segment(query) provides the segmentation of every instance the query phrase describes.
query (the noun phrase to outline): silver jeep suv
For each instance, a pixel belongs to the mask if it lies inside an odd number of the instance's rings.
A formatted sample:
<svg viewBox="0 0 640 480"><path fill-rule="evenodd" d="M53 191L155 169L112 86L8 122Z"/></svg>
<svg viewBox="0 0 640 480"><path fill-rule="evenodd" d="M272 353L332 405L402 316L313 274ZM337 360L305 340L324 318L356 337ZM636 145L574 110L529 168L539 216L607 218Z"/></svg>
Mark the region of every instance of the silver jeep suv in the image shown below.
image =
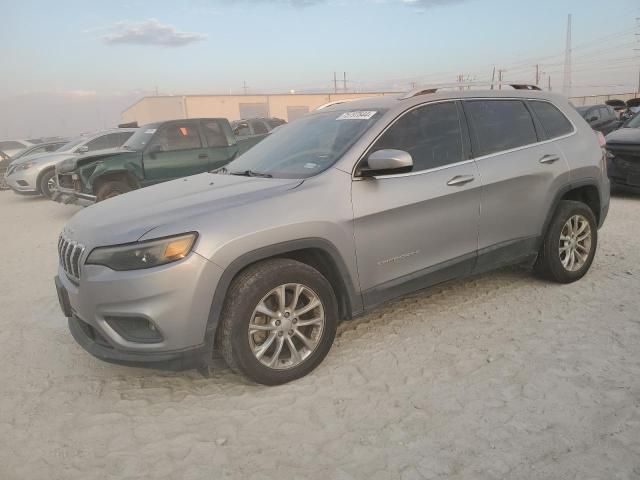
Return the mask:
<svg viewBox="0 0 640 480"><path fill-rule="evenodd" d="M603 224L610 204L604 152L595 133L563 97L518 84L511 90L417 90L402 96L371 98L328 107L283 127L223 169L161 184L101 202L76 214L59 237L60 266L56 282L60 302L76 342L96 357L118 363L186 368L206 366L216 349L232 369L262 384L280 384L308 374L329 353L339 321L352 318L388 300L445 281L515 263L527 263L546 278L563 283L577 281L588 271L596 252L598 228Z"/></svg>

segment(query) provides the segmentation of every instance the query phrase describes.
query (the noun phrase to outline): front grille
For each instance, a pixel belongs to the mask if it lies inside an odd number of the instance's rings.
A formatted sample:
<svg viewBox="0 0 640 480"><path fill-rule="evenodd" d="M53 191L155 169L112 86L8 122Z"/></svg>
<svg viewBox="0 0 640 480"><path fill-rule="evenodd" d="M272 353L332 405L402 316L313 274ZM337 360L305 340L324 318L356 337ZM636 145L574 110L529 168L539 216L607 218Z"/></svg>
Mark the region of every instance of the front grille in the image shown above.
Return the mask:
<svg viewBox="0 0 640 480"><path fill-rule="evenodd" d="M60 264L68 275L76 280L80 278L83 255L85 251L85 247L84 246L61 235L58 242L58 251Z"/></svg>

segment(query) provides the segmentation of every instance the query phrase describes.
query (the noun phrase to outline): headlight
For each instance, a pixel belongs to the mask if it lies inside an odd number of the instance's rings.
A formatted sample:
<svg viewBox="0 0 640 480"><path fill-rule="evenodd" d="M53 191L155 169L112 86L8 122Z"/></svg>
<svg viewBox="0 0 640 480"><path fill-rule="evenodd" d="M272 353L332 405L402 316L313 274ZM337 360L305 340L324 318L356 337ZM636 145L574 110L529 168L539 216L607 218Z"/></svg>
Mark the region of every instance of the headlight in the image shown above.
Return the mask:
<svg viewBox="0 0 640 480"><path fill-rule="evenodd" d="M26 170L30 168L36 164L36 162L27 162L25 163L18 164L14 167L13 171L17 171Z"/></svg>
<svg viewBox="0 0 640 480"><path fill-rule="evenodd" d="M197 238L196 232L186 234L119 246L94 248L86 260L86 264L103 265L117 271L144 269L158 266L180 260L189 254Z"/></svg>

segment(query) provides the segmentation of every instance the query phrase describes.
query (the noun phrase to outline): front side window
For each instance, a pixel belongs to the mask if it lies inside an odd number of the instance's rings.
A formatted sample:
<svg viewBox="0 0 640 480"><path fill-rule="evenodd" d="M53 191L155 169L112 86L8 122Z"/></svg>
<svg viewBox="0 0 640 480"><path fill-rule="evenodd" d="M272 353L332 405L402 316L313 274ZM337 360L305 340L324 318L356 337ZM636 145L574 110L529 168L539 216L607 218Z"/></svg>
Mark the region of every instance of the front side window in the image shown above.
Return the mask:
<svg viewBox="0 0 640 480"><path fill-rule="evenodd" d="M306 116L290 124L285 128L275 130L263 140L228 165L225 169L231 173L251 171L279 178L306 178L316 175L332 166L383 114L386 110L373 108L369 110L345 111L323 111Z"/></svg>
<svg viewBox="0 0 640 480"><path fill-rule="evenodd" d="M537 136L532 118L524 103L519 100L474 100L465 102L465 108L472 126L472 135L475 144L476 156L481 156L537 143Z"/></svg>
<svg viewBox="0 0 640 480"><path fill-rule="evenodd" d="M434 168L462 161L464 158L462 138L462 131L457 106L453 101L428 105L414 109L406 113L398 120L380 137L369 151L372 153L379 150L390 149L406 151L411 155L414 163L412 171L415 172Z"/></svg>
<svg viewBox="0 0 640 480"><path fill-rule="evenodd" d="M540 122L546 134L549 139L558 137L569 134L573 131L573 126L560 110L549 102L539 101L530 101L529 104Z"/></svg>
<svg viewBox="0 0 640 480"><path fill-rule="evenodd" d="M159 151L171 151L193 149L197 149L202 147L200 138L196 124L186 123L174 123L161 127L149 146L150 149L156 149Z"/></svg>
<svg viewBox="0 0 640 480"><path fill-rule="evenodd" d="M87 146L88 151L93 151L105 149L112 148L113 138L113 134L106 134L95 138L92 140L86 143L86 148Z"/></svg>

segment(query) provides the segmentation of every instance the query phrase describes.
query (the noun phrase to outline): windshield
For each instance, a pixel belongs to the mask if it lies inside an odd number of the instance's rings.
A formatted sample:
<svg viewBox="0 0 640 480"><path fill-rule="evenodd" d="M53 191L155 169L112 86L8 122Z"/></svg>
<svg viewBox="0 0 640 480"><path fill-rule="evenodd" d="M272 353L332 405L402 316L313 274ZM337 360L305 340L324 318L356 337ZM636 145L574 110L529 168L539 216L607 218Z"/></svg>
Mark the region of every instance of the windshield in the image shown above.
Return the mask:
<svg viewBox="0 0 640 480"><path fill-rule="evenodd" d="M576 109L580 115L584 117L589 109L592 107L588 106L586 107L577 107Z"/></svg>
<svg viewBox="0 0 640 480"><path fill-rule="evenodd" d="M123 144L122 148L138 151L143 151L148 144L153 135L156 131L159 124L150 124L144 126L140 128Z"/></svg>
<svg viewBox="0 0 640 480"><path fill-rule="evenodd" d="M233 173L251 172L281 178L305 178L313 176L332 166L360 137L368 129L383 115L384 109L361 111L333 111L314 114L299 119L278 129L255 146L227 166L226 171Z"/></svg>
<svg viewBox="0 0 640 480"><path fill-rule="evenodd" d="M58 149L57 152L69 152L71 151L79 145L86 141L89 138L85 137L79 137L65 144Z"/></svg>

